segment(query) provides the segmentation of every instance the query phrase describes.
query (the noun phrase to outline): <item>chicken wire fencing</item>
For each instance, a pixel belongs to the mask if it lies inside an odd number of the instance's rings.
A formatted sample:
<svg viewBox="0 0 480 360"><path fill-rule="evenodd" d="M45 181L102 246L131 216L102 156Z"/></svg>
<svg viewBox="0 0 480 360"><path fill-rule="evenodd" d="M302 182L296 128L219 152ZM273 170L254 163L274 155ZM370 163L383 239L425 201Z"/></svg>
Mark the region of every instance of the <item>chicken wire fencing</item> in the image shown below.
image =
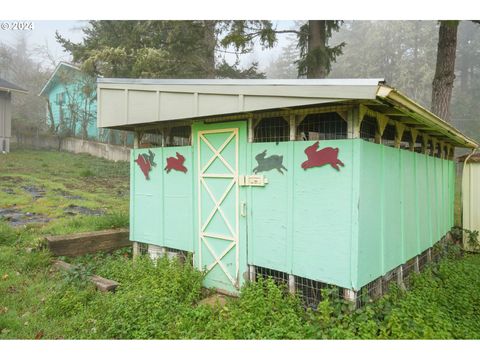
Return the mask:
<svg viewBox="0 0 480 360"><path fill-rule="evenodd" d="M296 128L295 140L305 141L320 140L347 139L347 122L336 112L327 112L329 113L310 114L305 117ZM253 142L279 142L290 141L290 124L285 118L281 116L269 117L263 118L255 124L253 132Z"/></svg>
<svg viewBox="0 0 480 360"><path fill-rule="evenodd" d="M147 133L143 134L139 147L167 147L186 146L190 146L192 141L192 133L190 125L181 125L179 126L164 126L156 128L151 130Z"/></svg>
<svg viewBox="0 0 480 360"><path fill-rule="evenodd" d="M282 117L270 117L268 118L264 118L260 120L254 129L254 135L253 142L275 142L290 141L290 130L289 123Z"/></svg>
<svg viewBox="0 0 480 360"><path fill-rule="evenodd" d="M378 128L377 122L376 118L366 115L368 116L364 116L363 120L361 121L360 128L360 138L370 142L375 142L376 140L376 136Z"/></svg>
<svg viewBox="0 0 480 360"><path fill-rule="evenodd" d="M297 128L297 140L326 140L347 139L347 122L336 112L327 112L329 113L311 114L306 116Z"/></svg>
<svg viewBox="0 0 480 360"><path fill-rule="evenodd" d="M448 247L452 245L447 236L445 237L434 246L424 251L420 254L412 258L405 263L389 271L383 276L376 279L365 285L358 291L351 291L329 284L298 276L290 275L284 272L257 266L249 266L253 269L254 277L250 280L255 281L260 278L265 279L271 279L286 292L295 293L300 299L305 307L316 309L319 303L326 298L340 300L351 302L357 308L365 306L365 305L378 299L389 291L392 286L396 286L402 289L409 289L412 285L414 277L429 267L427 266L435 266L448 251Z"/></svg>
<svg viewBox="0 0 480 360"><path fill-rule="evenodd" d="M137 247L138 255L147 256L152 260L156 260L166 255L170 260L177 259L182 263L188 262L193 266L193 255L191 252L165 247L149 244L141 243L137 243Z"/></svg>

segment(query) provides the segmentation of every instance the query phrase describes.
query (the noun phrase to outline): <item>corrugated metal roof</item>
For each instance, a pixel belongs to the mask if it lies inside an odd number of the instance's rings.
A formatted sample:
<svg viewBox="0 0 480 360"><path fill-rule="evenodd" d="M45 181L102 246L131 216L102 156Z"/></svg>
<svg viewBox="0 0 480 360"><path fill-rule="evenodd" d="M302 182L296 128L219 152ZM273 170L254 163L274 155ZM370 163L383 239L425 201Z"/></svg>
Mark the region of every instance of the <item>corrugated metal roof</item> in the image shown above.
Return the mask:
<svg viewBox="0 0 480 360"><path fill-rule="evenodd" d="M7 91L12 91L25 92L29 92L19 86L1 78L0 79L0 90Z"/></svg>

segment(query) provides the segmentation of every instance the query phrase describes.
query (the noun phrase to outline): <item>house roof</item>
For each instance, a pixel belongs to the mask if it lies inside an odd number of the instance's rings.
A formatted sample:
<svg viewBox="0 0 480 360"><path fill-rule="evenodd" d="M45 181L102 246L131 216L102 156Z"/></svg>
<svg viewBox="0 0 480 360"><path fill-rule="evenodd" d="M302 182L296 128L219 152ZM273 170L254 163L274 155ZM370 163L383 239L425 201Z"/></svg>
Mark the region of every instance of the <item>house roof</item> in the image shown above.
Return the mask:
<svg viewBox="0 0 480 360"><path fill-rule="evenodd" d="M0 91L4 91L8 92L13 91L23 93L28 93L28 90L26 90L17 85L10 82L1 78L0 79Z"/></svg>
<svg viewBox="0 0 480 360"><path fill-rule="evenodd" d="M81 70L77 66L70 64L66 62L59 62L49 79L47 81L42 89L38 95L41 96L45 96L49 91L52 86L55 82L58 76L58 72L62 69L72 70L80 72Z"/></svg>
<svg viewBox="0 0 480 360"><path fill-rule="evenodd" d="M147 126L151 127L163 121L176 120L188 120L206 118L228 118L253 116L270 111L300 111L305 108L324 104L341 105L363 104L364 108L387 116L391 119L423 132L427 132L456 146L475 148L479 145L464 135L451 125L401 93L394 88L386 85L383 79L307 79L285 80L248 80L164 79L135 79L101 78L97 80L98 108L98 127L130 130Z"/></svg>

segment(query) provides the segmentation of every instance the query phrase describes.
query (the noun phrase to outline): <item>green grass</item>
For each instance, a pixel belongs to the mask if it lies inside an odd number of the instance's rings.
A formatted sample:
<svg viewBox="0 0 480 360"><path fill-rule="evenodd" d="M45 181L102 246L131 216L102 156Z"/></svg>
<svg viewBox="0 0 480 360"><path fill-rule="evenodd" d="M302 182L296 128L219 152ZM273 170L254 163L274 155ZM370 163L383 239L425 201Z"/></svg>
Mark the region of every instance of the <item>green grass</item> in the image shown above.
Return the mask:
<svg viewBox="0 0 480 360"><path fill-rule="evenodd" d="M43 151L16 151L6 156L0 156L0 202L3 207L14 205L22 210L34 209L53 218L49 224L34 224L16 228L0 222L0 339L136 339L417 339L478 339L480 335L480 271L480 256L471 254L462 256L453 251L439 264L413 279L412 289L408 293L395 288L381 299L353 312L348 304L340 300L325 300L318 305L317 311L305 310L298 299L269 280L245 285L238 299L229 299L223 308L199 304L206 294L201 287L203 274L191 266L164 258L155 263L144 257L132 262L130 249L122 249L110 254L100 253L65 259L75 265L74 270L67 272L52 271L51 267L52 255L39 247L45 234L59 234L128 226L128 196L118 194L128 192L128 166L81 155ZM119 281L120 285L115 294L98 292L86 278L93 273ZM62 208L70 204L106 210L106 216L64 216ZM45 198L34 201L21 187L26 183L44 187ZM66 200L58 194L58 189L81 196L83 200ZM2 189L7 186L13 190L14 194L3 193ZM94 176L81 176L89 170Z"/></svg>

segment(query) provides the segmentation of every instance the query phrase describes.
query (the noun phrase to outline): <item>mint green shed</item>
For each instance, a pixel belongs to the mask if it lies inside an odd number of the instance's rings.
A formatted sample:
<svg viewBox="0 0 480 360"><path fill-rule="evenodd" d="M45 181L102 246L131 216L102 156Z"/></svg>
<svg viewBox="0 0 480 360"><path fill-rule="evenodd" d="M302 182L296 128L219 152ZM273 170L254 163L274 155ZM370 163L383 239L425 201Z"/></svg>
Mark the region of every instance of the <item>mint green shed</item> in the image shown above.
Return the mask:
<svg viewBox="0 0 480 360"><path fill-rule="evenodd" d="M138 250L144 243L151 255L167 253L192 253L195 266L206 272L205 286L229 293L237 293L245 281L268 274L285 281L289 287L309 296L325 284L341 287L346 297L352 297L362 288L410 270L410 264L418 265L422 258L453 227L453 207L455 166L452 159L455 146L473 148L478 145L448 124L380 80L176 80L102 79L98 83L98 127L135 131L136 146L131 155L130 237Z"/></svg>

